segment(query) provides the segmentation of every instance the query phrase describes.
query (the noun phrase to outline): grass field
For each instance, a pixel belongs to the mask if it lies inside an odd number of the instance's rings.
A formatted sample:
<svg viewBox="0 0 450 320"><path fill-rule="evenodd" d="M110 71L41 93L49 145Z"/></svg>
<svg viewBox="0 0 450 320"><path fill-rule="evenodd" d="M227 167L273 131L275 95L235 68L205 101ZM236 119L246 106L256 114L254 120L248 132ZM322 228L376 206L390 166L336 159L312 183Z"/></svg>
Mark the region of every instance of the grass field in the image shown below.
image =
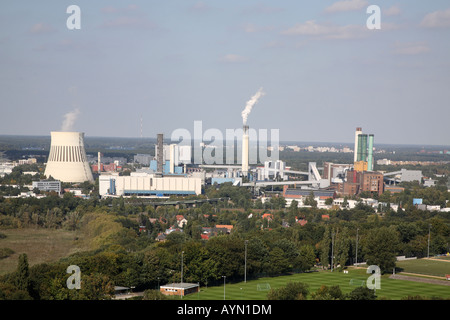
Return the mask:
<svg viewBox="0 0 450 320"><path fill-rule="evenodd" d="M419 259L400 261L396 263L397 267L402 269L402 272L409 273L413 273L444 278L446 274L450 274L450 260L446 257L438 257L440 258Z"/></svg>
<svg viewBox="0 0 450 320"><path fill-rule="evenodd" d="M74 239L76 235L74 232L63 230L43 229L26 228L22 229L10 229L0 230L1 233L8 237L0 239L0 248L10 248L15 252L7 258L0 260L0 275L14 271L17 267L18 259L19 255L23 253L27 253L28 261L30 266L41 263L55 261L61 258L76 252L81 249Z"/></svg>
<svg viewBox="0 0 450 320"><path fill-rule="evenodd" d="M225 285L225 296L226 300L262 300L266 299L268 291L257 291L258 284L269 284L271 288L275 289L285 285L290 281L308 283L310 294L316 291L322 285L332 286L333 285L339 285L343 293L347 293L355 289L357 284L360 284L366 281L369 275L362 269L350 269L349 273L345 274L341 272L318 272L298 274L268 278L263 278L256 280ZM387 299L398 300L409 295L413 296L418 295L429 297L437 296L446 298L450 298L450 286L431 284L400 280L388 279L389 275L383 275L381 279L381 287L376 293L379 298L383 297ZM185 300L224 300L224 285L216 287L202 287L200 293L191 294L183 298Z"/></svg>

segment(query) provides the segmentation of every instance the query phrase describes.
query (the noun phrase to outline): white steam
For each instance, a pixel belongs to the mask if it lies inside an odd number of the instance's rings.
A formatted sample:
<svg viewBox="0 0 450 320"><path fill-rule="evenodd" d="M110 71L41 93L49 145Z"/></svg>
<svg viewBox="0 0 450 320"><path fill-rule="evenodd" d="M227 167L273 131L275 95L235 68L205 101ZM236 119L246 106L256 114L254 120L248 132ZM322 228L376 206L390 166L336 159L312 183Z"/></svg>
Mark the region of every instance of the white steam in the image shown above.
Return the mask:
<svg viewBox="0 0 450 320"><path fill-rule="evenodd" d="M61 131L71 131L73 130L73 126L80 112L78 108L77 108L72 111L67 113L64 115L64 119L61 127Z"/></svg>
<svg viewBox="0 0 450 320"><path fill-rule="evenodd" d="M251 97L251 98L247 103L244 110L241 112L243 120L243 124L246 125L248 116L250 113L253 107L258 101L261 96L265 95L265 94L262 90L262 88L260 88L256 94Z"/></svg>

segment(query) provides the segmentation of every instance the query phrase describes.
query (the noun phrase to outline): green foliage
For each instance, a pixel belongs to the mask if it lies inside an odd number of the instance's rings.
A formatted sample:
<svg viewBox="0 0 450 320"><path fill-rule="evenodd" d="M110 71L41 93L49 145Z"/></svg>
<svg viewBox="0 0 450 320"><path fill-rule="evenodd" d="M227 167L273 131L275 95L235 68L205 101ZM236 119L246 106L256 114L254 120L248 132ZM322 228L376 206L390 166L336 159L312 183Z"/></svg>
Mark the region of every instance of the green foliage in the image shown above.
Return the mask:
<svg viewBox="0 0 450 320"><path fill-rule="evenodd" d="M13 250L9 248L0 248L0 259L4 259L8 257L14 253L14 250Z"/></svg>
<svg viewBox="0 0 450 320"><path fill-rule="evenodd" d="M288 282L286 286L276 289L271 289L267 295L267 300L307 300L308 291L308 285L300 282Z"/></svg>
<svg viewBox="0 0 450 320"><path fill-rule="evenodd" d="M379 266L382 272L387 271L391 271L395 266L396 256L398 251L399 241L399 235L397 230L392 227L380 227L369 231L364 245L365 255L368 265L375 265Z"/></svg>

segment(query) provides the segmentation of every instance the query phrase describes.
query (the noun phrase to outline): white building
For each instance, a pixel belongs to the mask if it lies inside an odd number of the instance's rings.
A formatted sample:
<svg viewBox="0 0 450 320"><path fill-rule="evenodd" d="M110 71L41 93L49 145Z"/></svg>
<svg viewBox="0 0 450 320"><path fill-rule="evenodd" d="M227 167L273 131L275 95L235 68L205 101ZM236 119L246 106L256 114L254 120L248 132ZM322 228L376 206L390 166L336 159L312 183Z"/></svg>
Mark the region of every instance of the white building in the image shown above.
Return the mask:
<svg viewBox="0 0 450 320"><path fill-rule="evenodd" d="M163 177L143 172L143 173L132 172L129 176L119 176L118 174L104 175L100 175L99 180L99 192L101 196L115 195L116 196L129 196L133 195L140 196L159 196L182 195L199 195L202 191L202 186L201 179L181 176L167 176Z"/></svg>
<svg viewBox="0 0 450 320"><path fill-rule="evenodd" d="M286 165L286 163L280 160L275 160L277 161L265 161L264 166L265 167L260 167L256 170L258 170L258 180L275 180L278 175L282 180L286 180L287 179L287 175L285 174L285 170L287 170Z"/></svg>

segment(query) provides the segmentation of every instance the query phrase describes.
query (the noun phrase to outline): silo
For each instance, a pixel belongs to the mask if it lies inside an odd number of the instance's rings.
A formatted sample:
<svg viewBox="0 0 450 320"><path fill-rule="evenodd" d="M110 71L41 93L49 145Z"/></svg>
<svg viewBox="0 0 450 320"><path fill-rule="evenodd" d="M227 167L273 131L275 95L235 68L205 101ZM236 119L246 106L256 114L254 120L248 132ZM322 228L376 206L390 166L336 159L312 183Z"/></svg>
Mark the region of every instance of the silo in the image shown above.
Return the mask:
<svg viewBox="0 0 450 320"><path fill-rule="evenodd" d="M55 131L51 133L51 144L50 151L45 171L45 175L48 177L52 176L55 179L65 182L82 182L87 181L94 182L93 176L86 155L84 144L84 133L80 132L71 132Z"/></svg>

